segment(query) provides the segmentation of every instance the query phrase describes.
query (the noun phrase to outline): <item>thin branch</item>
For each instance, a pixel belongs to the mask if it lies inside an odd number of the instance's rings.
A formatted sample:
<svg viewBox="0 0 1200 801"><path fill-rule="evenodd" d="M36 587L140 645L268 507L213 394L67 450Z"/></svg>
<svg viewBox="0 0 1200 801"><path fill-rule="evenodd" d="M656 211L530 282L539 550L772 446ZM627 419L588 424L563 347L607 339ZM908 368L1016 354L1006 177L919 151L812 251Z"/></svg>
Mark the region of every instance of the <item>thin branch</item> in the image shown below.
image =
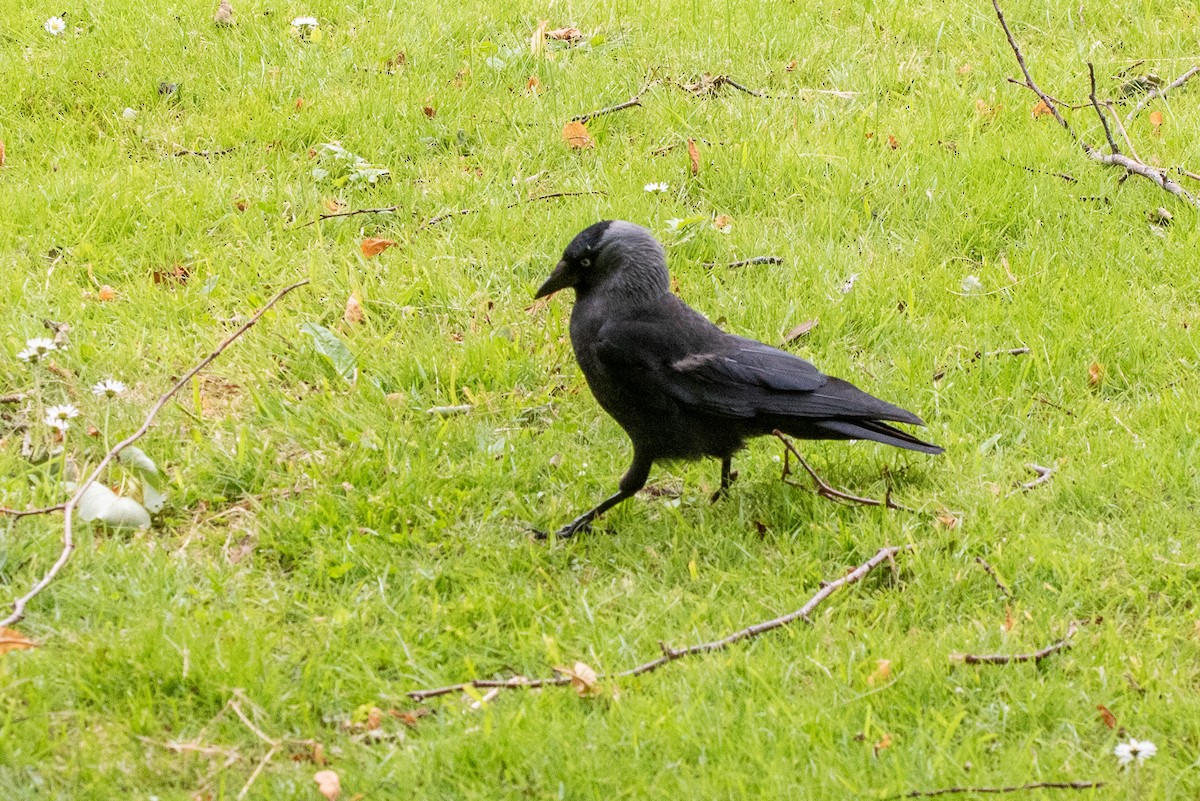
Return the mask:
<svg viewBox="0 0 1200 801"><path fill-rule="evenodd" d="M1036 93L1049 109L1056 120L1078 143L1080 140L1070 125L1058 110L1055 102L1043 91L1035 83L1029 71L1022 53L1009 27L997 0L992 0L998 18L1025 78L1025 86ZM1089 148L1084 144L1085 150Z"/></svg>
<svg viewBox="0 0 1200 801"><path fill-rule="evenodd" d="M1108 143L1113 154L1119 154L1120 150L1112 134L1108 124L1107 118L1096 96L1096 89L1094 68L1091 62L1087 62L1090 84L1089 100L1101 122Z"/></svg>
<svg viewBox="0 0 1200 801"><path fill-rule="evenodd" d="M817 495L835 501L844 501L852 504L868 506L880 506L890 509L910 512L914 510L895 503L891 497L890 488L883 501L857 496L835 488L820 477L801 455L788 437L776 428L772 433L786 446L785 457L782 477L784 482L795 486L795 482L788 481L787 476L791 474L788 455L794 456L813 480L817 487L816 491Z"/></svg>
<svg viewBox="0 0 1200 801"><path fill-rule="evenodd" d="M22 517L52 513L63 510L67 504L62 503L52 506L22 510L5 507L0 507L0 515L7 515L18 519Z"/></svg>
<svg viewBox="0 0 1200 801"><path fill-rule="evenodd" d="M1059 178L1071 183L1077 182L1078 179L1068 174L1046 170L1039 169L1015 163L1009 160L1005 157L1001 155L1001 160L1010 165L1024 170L1034 174L1043 174Z"/></svg>
<svg viewBox="0 0 1200 801"><path fill-rule="evenodd" d="M282 743L275 743L264 755L236 797L239 801L244 798L251 788L251 787L268 764L279 751L282 747Z"/></svg>
<svg viewBox="0 0 1200 801"><path fill-rule="evenodd" d="M1013 593L1001 579L993 566L980 556L976 556L975 559L991 577L997 586L1006 597L1010 599L1014 599Z"/></svg>
<svg viewBox="0 0 1200 801"><path fill-rule="evenodd" d="M1030 462L1026 467L1036 473L1037 477L1030 481L1016 484L1016 488L1005 496L1007 498L1033 489L1042 484L1046 483L1051 480L1056 471L1052 468L1041 466Z"/></svg>
<svg viewBox="0 0 1200 801"><path fill-rule="evenodd" d="M27 396L25 393L19 393L0 395L0 405L7 404L14 404L23 402Z"/></svg>
<svg viewBox="0 0 1200 801"><path fill-rule="evenodd" d="M176 393L190 382L193 377L223 353L225 349L257 323L264 313L288 293L310 282L306 279L283 288L239 328L224 339L213 351L179 379L173 386L158 398L140 427L133 433L113 446L92 471L79 485L74 494L64 505L64 522L61 552L54 564L26 594L14 600L11 614L0 622L0 626L10 626L23 619L27 604L50 584L66 564L74 549L74 512L81 498L108 465L121 451L141 438L149 429L159 412Z"/></svg>
<svg viewBox="0 0 1200 801"><path fill-rule="evenodd" d="M639 94L622 103L574 116L571 120L585 123L596 117L621 111L627 109L641 106L641 99Z"/></svg>
<svg viewBox="0 0 1200 801"><path fill-rule="evenodd" d="M879 565L892 560L897 553L912 549L908 545L884 547L864 563L839 578L822 584L820 588L802 607L786 615L751 625L717 640L676 649L660 643L662 653L660 657L624 671L599 677L601 679L612 679L638 676L655 670L671 662L690 656L722 650L740 641L752 638L800 620L811 622L809 616L822 602L840 588L858 582ZM530 688L567 685L572 680L570 676L563 675L541 679L531 680L519 676L509 680L477 680L444 687L411 691L407 695L416 701L463 691L468 688L485 689L509 689L523 687Z"/></svg>
<svg viewBox="0 0 1200 801"><path fill-rule="evenodd" d="M478 212L476 209L466 208L437 215L431 218L419 226L419 230L425 229L457 216L463 216Z"/></svg>
<svg viewBox="0 0 1200 801"><path fill-rule="evenodd" d="M282 742L267 735L250 720L235 699L231 699L228 705L235 713L246 727L260 739L272 747L278 747Z"/></svg>
<svg viewBox="0 0 1200 801"><path fill-rule="evenodd" d="M1126 128L1121 122L1118 114L1115 109L1112 101L1105 101L1103 105L1113 117L1113 121L1119 133L1125 142L1132 158L1140 163L1145 163L1137 153L1135 148L1129 136Z"/></svg>
<svg viewBox="0 0 1200 801"><path fill-rule="evenodd" d="M888 797L885 801L893 801L893 799L933 797L951 794L1003 794L1041 789L1081 790L1101 788L1106 785L1102 782L1072 781L1074 782L1038 782L1015 786L993 787L951 787L928 791L917 790Z"/></svg>
<svg viewBox="0 0 1200 801"><path fill-rule="evenodd" d="M1121 167L1129 172L1145 178L1153 182L1172 194L1185 200L1200 209L1200 201L1167 176L1166 171L1161 171L1131 159L1121 154L1106 154L1090 148L1087 155L1092 159L1108 165Z"/></svg>
<svg viewBox="0 0 1200 801"><path fill-rule="evenodd" d="M784 263L784 258L777 256L757 256L729 263L725 266L729 268L737 268L756 265L778 265ZM702 265L711 269L719 265L717 262L707 262Z"/></svg>
<svg viewBox="0 0 1200 801"><path fill-rule="evenodd" d="M823 94L830 95L845 99L852 99L858 96L858 92L809 88L802 88L795 90L795 94L789 95L772 95L765 92L750 89L728 76L718 76L713 82L714 87L724 84L728 85L737 90L756 97L767 99L796 99L801 94Z"/></svg>
<svg viewBox="0 0 1200 801"><path fill-rule="evenodd" d="M1081 621L1073 621L1069 624L1065 637L1035 652L1029 653L1009 655L1003 654L991 654L981 655L956 653L950 656L951 662L961 662L967 664L1004 664L1030 662L1038 663L1043 659L1065 649L1071 647L1073 637L1077 631Z"/></svg>
<svg viewBox="0 0 1200 801"><path fill-rule="evenodd" d="M1165 94L1170 90L1178 88L1200 72L1200 65L1195 65L1174 81L1164 87L1152 89L1143 96L1127 116L1124 125L1129 126L1133 120L1152 100Z"/></svg>
<svg viewBox="0 0 1200 801"><path fill-rule="evenodd" d="M356 209L356 210L327 213L323 213L317 218L305 223L298 227L307 227L328 219L348 217L364 214L378 214L395 213L399 208L399 204L387 207Z"/></svg>

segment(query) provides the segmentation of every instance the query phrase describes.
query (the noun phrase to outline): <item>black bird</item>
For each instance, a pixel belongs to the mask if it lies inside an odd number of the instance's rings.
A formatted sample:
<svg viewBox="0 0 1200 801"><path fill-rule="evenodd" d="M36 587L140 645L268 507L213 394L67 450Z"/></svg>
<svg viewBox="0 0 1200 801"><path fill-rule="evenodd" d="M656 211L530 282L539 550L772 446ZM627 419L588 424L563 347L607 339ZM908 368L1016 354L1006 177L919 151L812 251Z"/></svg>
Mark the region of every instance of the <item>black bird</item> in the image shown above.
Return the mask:
<svg viewBox="0 0 1200 801"><path fill-rule="evenodd" d="M653 462L662 459L696 459L708 456L722 459L721 493L731 484L731 456L745 445L745 439L778 431L803 439L865 439L933 455L944 450L881 421L924 425L917 415L865 393L845 381L825 375L807 361L757 341L725 333L671 292L664 250L648 229L626 221L603 221L586 228L570 242L553 272L535 294L538 299L565 288L575 288L576 300L570 319L570 335L576 358L597 401L624 428L634 446L633 462L618 484L620 490L557 531L560 538L587 529L595 518L644 487Z"/></svg>

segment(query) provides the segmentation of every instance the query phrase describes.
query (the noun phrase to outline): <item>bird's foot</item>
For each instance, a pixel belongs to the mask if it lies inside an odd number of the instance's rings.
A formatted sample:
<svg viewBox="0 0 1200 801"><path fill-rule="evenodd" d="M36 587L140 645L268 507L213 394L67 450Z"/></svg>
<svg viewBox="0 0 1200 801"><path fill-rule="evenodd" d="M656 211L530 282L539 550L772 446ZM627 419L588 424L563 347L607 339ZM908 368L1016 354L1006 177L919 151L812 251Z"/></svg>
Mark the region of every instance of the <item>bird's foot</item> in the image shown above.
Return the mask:
<svg viewBox="0 0 1200 801"><path fill-rule="evenodd" d="M715 503L728 495L730 486L737 479L738 475L737 471L732 471L728 476L728 480L722 482L721 486L710 496L710 503Z"/></svg>
<svg viewBox="0 0 1200 801"><path fill-rule="evenodd" d="M557 531L555 536L560 539L565 539L573 537L576 533L585 533L591 531L592 518L579 518L564 526Z"/></svg>

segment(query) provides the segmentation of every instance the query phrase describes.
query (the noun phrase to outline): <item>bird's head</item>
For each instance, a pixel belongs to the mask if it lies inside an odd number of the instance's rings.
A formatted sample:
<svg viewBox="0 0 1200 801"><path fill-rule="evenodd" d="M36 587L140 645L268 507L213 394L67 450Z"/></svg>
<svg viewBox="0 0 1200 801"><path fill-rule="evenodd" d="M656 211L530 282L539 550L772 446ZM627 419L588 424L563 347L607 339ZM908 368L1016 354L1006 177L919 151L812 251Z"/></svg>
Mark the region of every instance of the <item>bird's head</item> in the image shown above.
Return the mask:
<svg viewBox="0 0 1200 801"><path fill-rule="evenodd" d="M600 286L617 295L651 298L669 292L669 281L664 250L649 230L633 223L609 219L592 225L575 236L550 276L537 291L535 298L546 297L564 288L574 288L578 296Z"/></svg>

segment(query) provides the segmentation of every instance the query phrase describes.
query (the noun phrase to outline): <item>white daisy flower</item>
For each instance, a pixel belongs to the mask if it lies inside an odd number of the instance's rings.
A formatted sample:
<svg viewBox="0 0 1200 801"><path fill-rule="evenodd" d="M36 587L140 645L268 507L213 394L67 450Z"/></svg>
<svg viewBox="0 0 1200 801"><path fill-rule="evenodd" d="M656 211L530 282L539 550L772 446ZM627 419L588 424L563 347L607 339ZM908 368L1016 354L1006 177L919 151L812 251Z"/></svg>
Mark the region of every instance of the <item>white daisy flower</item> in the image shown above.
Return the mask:
<svg viewBox="0 0 1200 801"><path fill-rule="evenodd" d="M25 362L37 363L51 351L59 349L52 339L48 338L33 338L26 341L26 348L17 354L17 358Z"/></svg>
<svg viewBox="0 0 1200 801"><path fill-rule="evenodd" d="M54 16L46 20L43 27L49 33L56 36L62 34L66 28L66 22L60 17Z"/></svg>
<svg viewBox="0 0 1200 801"><path fill-rule="evenodd" d="M1156 745L1150 741L1141 741L1131 738L1128 743L1119 743L1114 749L1114 754L1117 758L1120 765L1124 766L1136 760L1139 764L1157 753Z"/></svg>
<svg viewBox="0 0 1200 801"><path fill-rule="evenodd" d="M70 404L65 404L61 405L53 406L47 408L44 419L45 424L65 432L69 426L69 419L79 416L79 410L74 406Z"/></svg>
<svg viewBox="0 0 1200 801"><path fill-rule="evenodd" d="M978 276L972 275L968 275L962 279L961 286L962 292L966 294L972 294L982 291L983 285Z"/></svg>
<svg viewBox="0 0 1200 801"><path fill-rule="evenodd" d="M94 385L91 390L95 396L110 399L124 393L126 389L126 385L122 381L111 379L106 379Z"/></svg>
<svg viewBox="0 0 1200 801"><path fill-rule="evenodd" d="M319 23L315 17L309 16L298 16L291 23L293 27L300 29L308 29L318 27Z"/></svg>
<svg viewBox="0 0 1200 801"><path fill-rule="evenodd" d="M665 192L669 191L669 184L665 182L659 182L657 183L649 183L644 186L644 191L649 192Z"/></svg>

